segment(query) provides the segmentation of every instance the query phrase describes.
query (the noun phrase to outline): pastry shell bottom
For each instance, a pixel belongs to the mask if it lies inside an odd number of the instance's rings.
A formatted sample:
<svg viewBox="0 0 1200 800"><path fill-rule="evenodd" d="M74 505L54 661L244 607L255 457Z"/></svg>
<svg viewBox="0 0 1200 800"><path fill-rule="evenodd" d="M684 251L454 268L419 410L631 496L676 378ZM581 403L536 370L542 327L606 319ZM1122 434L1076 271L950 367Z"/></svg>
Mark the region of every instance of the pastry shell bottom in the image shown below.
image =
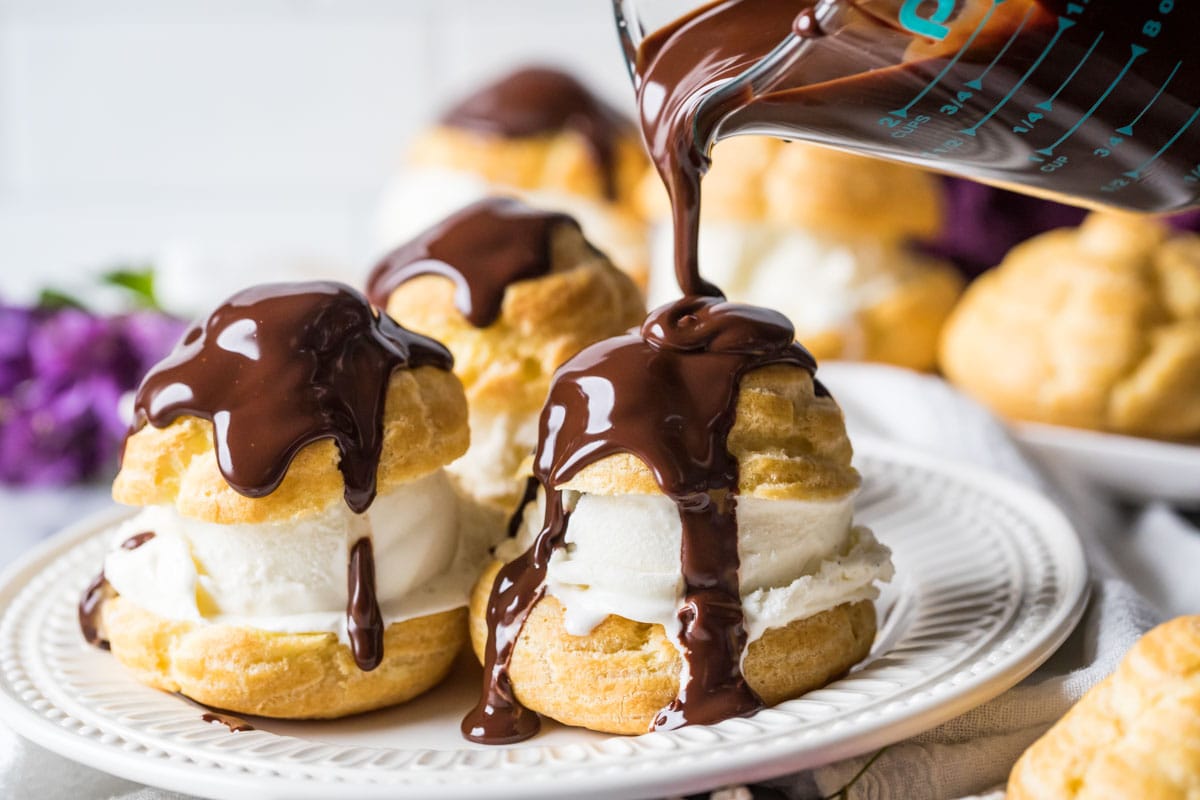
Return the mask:
<svg viewBox="0 0 1200 800"><path fill-rule="evenodd" d="M656 715L678 694L681 660L677 649L660 624L641 623L610 615L587 636L572 636L564 630L562 604L553 596L544 596L532 609L517 640L510 665L510 676L515 696L526 707L565 724L613 734L641 734L648 731ZM747 681L768 706L800 696L840 677L869 653L876 631L876 615L872 601L845 604L771 630L750 644L742 666ZM487 637L486 610L493 581L501 565L494 561L475 585L470 606L470 634L475 653L481 660Z"/></svg>
<svg viewBox="0 0 1200 800"><path fill-rule="evenodd" d="M395 623L385 630L383 663L368 673L357 667L349 649L331 633L284 634L238 627L166 620L118 596L105 603L102 616L113 654L142 683L161 690L180 693L203 704L236 713L286 719L330 719L368 711L405 702L436 686L447 674L466 637L466 610L462 608Z"/></svg>

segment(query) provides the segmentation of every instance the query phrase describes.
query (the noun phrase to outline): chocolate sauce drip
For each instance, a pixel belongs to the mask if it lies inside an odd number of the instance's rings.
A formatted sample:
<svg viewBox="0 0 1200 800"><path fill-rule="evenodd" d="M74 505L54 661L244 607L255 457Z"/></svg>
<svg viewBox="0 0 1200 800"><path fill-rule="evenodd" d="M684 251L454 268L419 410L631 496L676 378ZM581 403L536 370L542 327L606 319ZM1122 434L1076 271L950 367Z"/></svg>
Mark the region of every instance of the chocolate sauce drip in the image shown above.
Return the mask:
<svg viewBox="0 0 1200 800"><path fill-rule="evenodd" d="M239 718L223 714L213 712L203 713L201 718L204 722L224 725L232 733L245 732L255 730L255 728L247 722Z"/></svg>
<svg viewBox="0 0 1200 800"><path fill-rule="evenodd" d="M106 578L102 568L98 575L91 581L82 594L78 607L78 619L81 631L87 643L105 650L110 649L109 642L99 635L99 626L104 602L116 595ZM136 534L123 542L120 547L129 551L135 550L155 537L155 533L148 531Z"/></svg>
<svg viewBox="0 0 1200 800"><path fill-rule="evenodd" d="M439 275L450 279L455 284L455 306L474 327L486 328L500 316L505 290L513 283L545 276L551 271L553 235L562 225L579 226L574 219L564 214L535 209L511 198L487 198L459 211L392 252L373 270L368 283L367 295L378 308L386 308L389 296L400 285L420 275Z"/></svg>
<svg viewBox="0 0 1200 800"><path fill-rule="evenodd" d="M384 625L377 597L374 559L372 541L368 538L362 538L356 542L351 551L349 563L348 580L347 632L355 662L362 671L369 672L378 667L383 660L383 649Z"/></svg>
<svg viewBox="0 0 1200 800"><path fill-rule="evenodd" d="M568 516L559 487L589 465L616 453L633 453L649 467L662 491L676 503L682 524L681 566L685 589L680 617L687 671L678 697L658 715L653 727L667 729L690 723L709 723L754 712L763 705L741 675L740 659L747 642L738 582L736 498L738 487L738 462L726 445L734 421L740 380L748 371L778 363L815 372L815 360L794 339L793 326L774 311L693 296L659 308L646 319L638 333L615 337L586 348L557 370L540 421L534 473L547 495L546 520L531 549L499 571L489 603L484 693L479 705L463 722L463 733L474 742L495 743L518 741L537 732L537 716L520 706L513 695L507 672L512 650L528 612L545 591L544 578L550 556L563 542Z"/></svg>
<svg viewBox="0 0 1200 800"><path fill-rule="evenodd" d="M78 620L83 637L87 643L104 650L110 649L110 643L99 634L100 620L104 603L114 595L111 585L107 582L103 568L86 588L81 596L78 606Z"/></svg>
<svg viewBox="0 0 1200 800"><path fill-rule="evenodd" d="M260 285L237 294L204 321L191 327L173 353L151 370L137 391L135 431L147 423L162 429L185 415L211 421L218 465L228 484L241 494L256 498L268 495L280 485L294 457L308 444L323 439L333 439L338 449L346 503L356 514L365 511L374 499L378 464L383 444L383 418L390 377L394 369L433 366L447 371L453 365L450 353L440 343L411 332L372 309L363 295L345 285L329 282Z"/></svg>
<svg viewBox="0 0 1200 800"><path fill-rule="evenodd" d="M151 531L147 531L135 535L129 538L122 543L120 548L124 550L131 551L135 550L155 538L156 534Z"/></svg>
<svg viewBox="0 0 1200 800"><path fill-rule="evenodd" d="M447 111L440 121L449 126L510 138L527 137L572 131L583 137L587 143L592 159L604 175L606 195L610 198L616 197L617 145L621 137L632 131L632 124L619 112L599 98L573 76L555 69L533 67L516 71L482 88Z"/></svg>
<svg viewBox="0 0 1200 800"><path fill-rule="evenodd" d="M530 476L526 480L521 499L509 520L507 528L507 538L512 539L516 538L524 521L525 512L528 505L536 500L538 489L540 485L536 477Z"/></svg>
<svg viewBox="0 0 1200 800"><path fill-rule="evenodd" d="M484 744L509 744L525 740L536 734L540 727L539 717L516 699L511 683L509 668L513 649L528 613L545 592L544 580L550 557L563 543L569 514L564 508L560 491L548 490L549 494L543 528L530 548L520 556L502 567L495 578L486 613L488 632L484 661L483 693L478 704L461 722L461 731L468 740Z"/></svg>

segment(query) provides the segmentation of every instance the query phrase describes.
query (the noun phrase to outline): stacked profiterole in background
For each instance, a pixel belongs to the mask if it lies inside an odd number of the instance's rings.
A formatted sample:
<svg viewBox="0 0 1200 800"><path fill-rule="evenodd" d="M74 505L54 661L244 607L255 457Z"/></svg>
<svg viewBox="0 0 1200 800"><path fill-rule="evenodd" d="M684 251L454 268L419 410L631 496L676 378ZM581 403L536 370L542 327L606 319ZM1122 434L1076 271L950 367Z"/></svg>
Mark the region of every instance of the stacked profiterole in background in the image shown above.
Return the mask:
<svg viewBox="0 0 1200 800"><path fill-rule="evenodd" d="M389 254L374 271L367 292L374 302L415 330L443 341L455 356L455 371L464 384L469 404L472 445L465 455L448 467L464 492L492 508L511 514L524 492L527 460L537 442L537 420L554 371L571 356L588 345L640 323L645 311L636 285L585 238L577 221L564 214L539 210L513 199L489 198L473 204L438 223Z"/></svg>
<svg viewBox="0 0 1200 800"><path fill-rule="evenodd" d="M646 163L636 129L628 119L572 76L557 69L530 67L511 72L471 93L446 110L437 122L409 145L404 168L386 188L376 222L380 246L390 248L414 236L444 216L484 198L497 195L518 197L536 207L565 212L578 219L588 237L642 285L648 270L644 224L632 199Z"/></svg>

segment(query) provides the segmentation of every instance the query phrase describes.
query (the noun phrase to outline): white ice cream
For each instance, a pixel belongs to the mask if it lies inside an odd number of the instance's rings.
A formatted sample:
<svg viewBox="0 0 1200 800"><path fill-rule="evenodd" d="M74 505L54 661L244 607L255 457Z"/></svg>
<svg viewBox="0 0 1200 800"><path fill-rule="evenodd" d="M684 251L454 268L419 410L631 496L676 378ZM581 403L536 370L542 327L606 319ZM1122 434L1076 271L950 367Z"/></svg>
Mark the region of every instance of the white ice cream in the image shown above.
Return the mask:
<svg viewBox="0 0 1200 800"><path fill-rule="evenodd" d="M511 510L510 498L521 493L525 480L518 472L536 446L539 412L524 414L483 411L471 407L469 414L469 423L472 436L470 446L466 453L446 468L458 481L459 485L472 496L489 503L507 506L505 510Z"/></svg>
<svg viewBox="0 0 1200 800"><path fill-rule="evenodd" d="M698 240L706 278L721 286L731 300L769 306L785 313L795 325L798 337L831 331L842 331L848 343L846 357L855 358L855 340L861 340L855 321L856 314L887 299L911 271L920 267L921 260L900 244L881 241L871 237L852 238L823 235L817 232L756 223L704 222ZM649 299L652 307L680 296L674 273L672 232L660 225L653 234Z"/></svg>
<svg viewBox="0 0 1200 800"><path fill-rule="evenodd" d="M560 191L526 191L491 183L473 173L442 168L415 168L397 175L385 188L376 217L376 239L381 250L391 249L409 240L452 213L484 198L497 195L516 197L535 207L565 213L578 220L586 238L619 266L638 267L645 263L645 232L640 225L630 227L630 220L619 215L602 202Z"/></svg>
<svg viewBox="0 0 1200 800"><path fill-rule="evenodd" d="M853 496L827 501L770 500L752 497L737 498L739 577L746 626L752 642L766 631L844 604L878 597L877 581L889 581L893 573L890 550L878 542L867 528L853 526ZM640 622L661 624L672 636L678 632L677 612L683 592L680 558L682 529L676 505L664 495L632 495L605 496L567 492L563 498L570 509L564 546L551 557L547 572L547 592L564 604L566 629L574 635L586 635L610 613ZM508 561L527 548L542 526L544 497L527 509L519 538L501 545L496 555Z"/></svg>
<svg viewBox="0 0 1200 800"><path fill-rule="evenodd" d="M348 596L348 560L351 547L363 537L371 537L374 552L377 592L385 624L465 606L485 544L460 524L459 500L446 475L439 471L378 497L365 514L357 515L341 502L319 516L295 521L249 525L221 525L183 518L170 506L149 507L120 526L114 534L114 549L105 560L104 573L115 590L128 601L168 619L236 625L276 632L334 632L345 642L345 619ZM119 550L120 543L145 530L156 536L135 550Z"/></svg>

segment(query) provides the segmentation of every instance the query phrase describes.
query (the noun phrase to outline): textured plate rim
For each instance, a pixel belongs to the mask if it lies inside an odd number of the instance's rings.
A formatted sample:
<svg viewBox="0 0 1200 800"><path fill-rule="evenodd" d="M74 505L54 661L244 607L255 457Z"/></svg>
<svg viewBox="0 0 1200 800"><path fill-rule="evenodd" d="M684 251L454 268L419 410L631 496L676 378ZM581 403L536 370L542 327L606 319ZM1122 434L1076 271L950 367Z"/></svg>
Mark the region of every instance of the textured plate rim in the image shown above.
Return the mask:
<svg viewBox="0 0 1200 800"><path fill-rule="evenodd" d="M859 436L855 447L860 454L933 472L1019 507L1040 523L1035 528L1043 541L1052 541L1063 572L1062 599L1024 643L973 678L909 704L902 717L881 723L846 724L837 736L823 740L818 749L789 739L786 728L750 750L663 771L611 770L572 779L571 794L581 797L676 795L709 788L716 783L760 780L867 753L933 728L1001 694L1031 673L1056 651L1079 623L1089 596L1088 571L1081 544L1070 522L1052 502L1037 492L1000 475L971 464L943 458L891 443ZM328 798L332 787L317 778L304 781L146 758L60 726L40 715L8 691L7 683L0 687L0 715L24 738L74 761L123 778L175 791L217 798L241 796L252 790L265 797ZM0 574L0 608L5 610L24 586L71 547L131 512L117 507L94 514L55 534ZM441 798L477 798L482 783L470 779L459 782L392 782L343 784L359 798L394 797L398 789ZM562 783L536 779L536 767L526 781L511 780L512 774L495 773L496 781L489 783L494 797L560 797L566 789ZM736 750L736 741L721 749Z"/></svg>

